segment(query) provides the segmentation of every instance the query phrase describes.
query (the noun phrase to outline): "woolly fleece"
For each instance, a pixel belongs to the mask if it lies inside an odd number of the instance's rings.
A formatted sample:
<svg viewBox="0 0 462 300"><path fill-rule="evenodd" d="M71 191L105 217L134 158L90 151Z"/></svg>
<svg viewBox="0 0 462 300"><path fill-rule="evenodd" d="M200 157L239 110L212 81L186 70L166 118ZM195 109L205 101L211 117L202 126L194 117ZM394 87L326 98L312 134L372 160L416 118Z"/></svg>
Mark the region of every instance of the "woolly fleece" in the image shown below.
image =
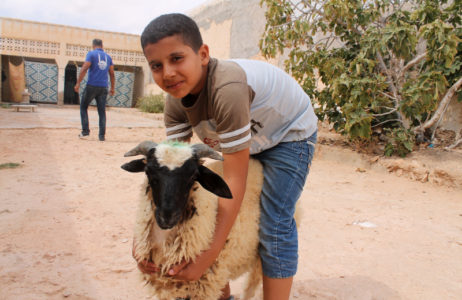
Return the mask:
<svg viewBox="0 0 462 300"><path fill-rule="evenodd" d="M217 203L217 196L209 192L196 183L191 190L189 205L194 205L197 210L195 215L187 221L169 230L167 234L158 227L151 206L151 192L145 192L148 187L147 179L143 184L134 233L136 242L136 250L138 259L149 259L156 263L161 269L158 273L151 276L140 272L142 279L153 294L161 300L168 300L180 297L185 298L190 296L192 300L215 300L220 297L222 289L226 283L250 271L244 298L252 297L261 280L261 263L258 255L260 200L261 189L263 181L262 166L258 161L251 159L249 163L249 171L247 179L247 189L238 215L224 247L215 263L205 273L200 280L192 282L178 281L166 275L170 266L185 260L192 260L203 250L207 249L213 237L216 219ZM222 162L211 162L207 167L222 177Z"/></svg>

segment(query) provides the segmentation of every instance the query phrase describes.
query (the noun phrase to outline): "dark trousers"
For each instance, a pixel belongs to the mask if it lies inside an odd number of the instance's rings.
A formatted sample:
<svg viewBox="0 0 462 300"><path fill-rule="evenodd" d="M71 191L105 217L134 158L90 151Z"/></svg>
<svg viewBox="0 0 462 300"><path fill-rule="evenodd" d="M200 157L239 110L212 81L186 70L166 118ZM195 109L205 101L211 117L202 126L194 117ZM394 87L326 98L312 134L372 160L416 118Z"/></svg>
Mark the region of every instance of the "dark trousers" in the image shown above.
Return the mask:
<svg viewBox="0 0 462 300"><path fill-rule="evenodd" d="M107 87L99 87L87 85L84 90L80 105L80 112L82 128L82 135L89 135L90 131L89 126L88 112L87 111L90 103L94 98L96 101L99 118L99 137L104 137L106 129L106 114L105 110L106 104L106 100L108 93Z"/></svg>

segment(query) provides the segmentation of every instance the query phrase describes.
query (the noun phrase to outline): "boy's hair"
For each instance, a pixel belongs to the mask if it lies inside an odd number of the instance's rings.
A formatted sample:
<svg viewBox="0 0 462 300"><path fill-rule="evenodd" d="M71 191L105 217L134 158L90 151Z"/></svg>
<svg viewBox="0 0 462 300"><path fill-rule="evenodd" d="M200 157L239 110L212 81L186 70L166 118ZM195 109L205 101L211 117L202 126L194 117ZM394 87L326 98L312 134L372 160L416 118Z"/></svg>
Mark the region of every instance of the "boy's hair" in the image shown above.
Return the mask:
<svg viewBox="0 0 462 300"><path fill-rule="evenodd" d="M194 20L185 15L177 13L170 14L165 14L158 17L151 21L145 28L141 36L141 45L143 50L148 44L154 44L161 40L161 39L175 35L180 35L183 40L183 43L189 46L197 53L203 43L201 35L198 27Z"/></svg>
<svg viewBox="0 0 462 300"><path fill-rule="evenodd" d="M101 39L93 39L92 44L93 46L102 47L103 45L103 43Z"/></svg>

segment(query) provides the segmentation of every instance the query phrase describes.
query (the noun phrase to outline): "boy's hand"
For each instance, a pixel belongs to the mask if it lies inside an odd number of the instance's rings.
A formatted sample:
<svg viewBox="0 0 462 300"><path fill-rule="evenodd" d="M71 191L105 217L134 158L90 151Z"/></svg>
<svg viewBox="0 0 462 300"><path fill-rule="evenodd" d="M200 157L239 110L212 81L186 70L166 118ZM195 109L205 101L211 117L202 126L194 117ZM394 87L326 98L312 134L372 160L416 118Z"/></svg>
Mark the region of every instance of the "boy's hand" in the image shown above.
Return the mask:
<svg viewBox="0 0 462 300"><path fill-rule="evenodd" d="M135 238L133 241L132 251L132 255L136 262L137 262L137 266L140 271L144 273L152 275L153 274L159 271L159 269L154 263L149 261L145 259L141 261L139 261L139 259L136 254L135 245Z"/></svg>
<svg viewBox="0 0 462 300"><path fill-rule="evenodd" d="M159 270L155 264L145 259L137 264L139 270L144 273L151 275L157 273Z"/></svg>
<svg viewBox="0 0 462 300"><path fill-rule="evenodd" d="M175 279L187 281L196 281L200 279L205 272L212 264L216 259L221 249L216 252L213 248L208 250L204 251L198 256L196 258L195 262L191 262L183 261L176 265L172 266L168 272L168 275L175 277Z"/></svg>

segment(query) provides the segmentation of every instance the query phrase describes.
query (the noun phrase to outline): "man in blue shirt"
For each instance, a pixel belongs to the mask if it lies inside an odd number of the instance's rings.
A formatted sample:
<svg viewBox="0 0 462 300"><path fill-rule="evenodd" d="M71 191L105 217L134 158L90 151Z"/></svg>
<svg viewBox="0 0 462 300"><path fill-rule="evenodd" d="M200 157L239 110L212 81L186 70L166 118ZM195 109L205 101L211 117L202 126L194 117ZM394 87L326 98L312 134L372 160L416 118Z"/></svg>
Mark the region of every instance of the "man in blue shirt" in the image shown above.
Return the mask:
<svg viewBox="0 0 462 300"><path fill-rule="evenodd" d="M103 51L103 44L101 39L94 39L92 43L93 50L88 52L86 56L85 62L82 67L76 84L74 88L76 92L79 92L81 82L84 78L88 69L88 79L80 104L80 113L81 117L82 131L79 135L81 138L89 135L90 133L88 115L88 107L91 101L95 99L97 104L97 108L99 117L99 141L105 141L106 117L105 109L108 90L108 74L109 72L111 87L109 92L111 96L114 95L115 80L114 71L114 66L111 57Z"/></svg>

